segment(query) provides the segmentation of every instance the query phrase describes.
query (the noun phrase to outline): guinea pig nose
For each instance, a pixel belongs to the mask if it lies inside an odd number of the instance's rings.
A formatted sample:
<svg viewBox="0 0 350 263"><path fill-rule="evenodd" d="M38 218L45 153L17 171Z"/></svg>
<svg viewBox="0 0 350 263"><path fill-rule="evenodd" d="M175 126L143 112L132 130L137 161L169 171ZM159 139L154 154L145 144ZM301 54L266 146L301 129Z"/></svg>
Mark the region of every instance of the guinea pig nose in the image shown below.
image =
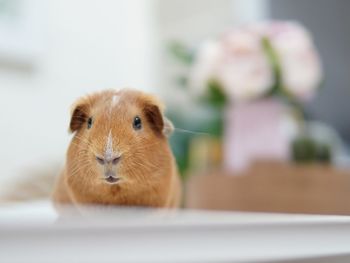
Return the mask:
<svg viewBox="0 0 350 263"><path fill-rule="evenodd" d="M116 165L119 161L121 157L119 155L118 157L114 156L104 158L99 156L96 156L96 159L99 164L103 165L107 164L111 164Z"/></svg>
<svg viewBox="0 0 350 263"><path fill-rule="evenodd" d="M106 158L106 161L109 163L113 163L111 164L115 165L119 162L120 158L120 156L116 157L117 156L112 156L114 157Z"/></svg>

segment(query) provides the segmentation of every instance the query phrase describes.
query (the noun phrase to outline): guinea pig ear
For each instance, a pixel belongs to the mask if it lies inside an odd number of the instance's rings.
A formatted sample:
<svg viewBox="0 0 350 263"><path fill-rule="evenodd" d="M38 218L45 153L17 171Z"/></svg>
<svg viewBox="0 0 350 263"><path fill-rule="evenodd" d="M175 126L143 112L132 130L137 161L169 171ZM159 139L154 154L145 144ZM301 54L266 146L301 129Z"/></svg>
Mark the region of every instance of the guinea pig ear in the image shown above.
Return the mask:
<svg viewBox="0 0 350 263"><path fill-rule="evenodd" d="M72 133L80 129L87 120L89 118L88 113L88 105L80 100L75 104L73 105L72 110L73 108L70 123L70 132L72 132Z"/></svg>
<svg viewBox="0 0 350 263"><path fill-rule="evenodd" d="M161 112L158 106L157 105L149 104L151 105L146 105L144 108L144 113L147 119L147 120L151 127L157 135L163 135L164 123L163 117Z"/></svg>

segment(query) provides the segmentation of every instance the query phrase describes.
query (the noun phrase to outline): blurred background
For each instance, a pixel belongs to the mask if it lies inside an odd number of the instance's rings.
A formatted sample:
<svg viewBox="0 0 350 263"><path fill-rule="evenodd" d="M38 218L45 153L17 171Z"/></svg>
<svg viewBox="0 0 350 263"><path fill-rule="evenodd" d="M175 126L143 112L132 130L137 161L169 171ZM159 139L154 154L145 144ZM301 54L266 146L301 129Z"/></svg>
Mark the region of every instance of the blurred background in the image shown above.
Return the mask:
<svg viewBox="0 0 350 263"><path fill-rule="evenodd" d="M89 0L0 0L0 113L1 117L0 156L0 192L14 192L9 186L33 174L56 175L64 163L65 152L69 143L68 127L70 106L75 99L89 92L109 88L131 87L155 93L165 100L168 107L168 115L177 128L171 141L183 178L217 169L241 174L254 162L263 160L284 162L316 163L344 168L349 167L347 146L350 141L350 119L346 116L350 108L348 101L350 93L350 34L348 13L350 2L346 0L318 0L272 0ZM294 90L283 82L289 75L289 67L306 79L305 85L296 77L297 86ZM218 55L218 45L225 48L231 44L230 50L216 69L208 61ZM248 83L252 82L247 91L236 90L237 83ZM258 75L256 83L252 81L251 72ZM226 73L215 78L218 68ZM261 76L263 70L268 70L266 80ZM251 60L253 53L257 58L256 63ZM278 47L284 40L289 45ZM279 38L280 31L286 39ZM230 80L231 75L240 77ZM249 63L263 67L256 68Z"/></svg>

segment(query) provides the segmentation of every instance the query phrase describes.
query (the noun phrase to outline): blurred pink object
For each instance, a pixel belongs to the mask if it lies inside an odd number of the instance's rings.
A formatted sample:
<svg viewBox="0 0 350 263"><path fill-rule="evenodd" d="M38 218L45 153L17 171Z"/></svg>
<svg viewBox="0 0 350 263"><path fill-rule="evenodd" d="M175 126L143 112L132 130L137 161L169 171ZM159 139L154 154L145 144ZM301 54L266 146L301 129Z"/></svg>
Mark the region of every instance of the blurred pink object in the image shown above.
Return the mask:
<svg viewBox="0 0 350 263"><path fill-rule="evenodd" d="M309 33L303 26L296 22L284 21L269 21L265 22L258 22L236 27L228 31L219 38L204 42L199 49L190 74L190 86L196 95L204 95L207 91L207 85L209 81L214 80L220 84L224 92L231 101L242 101L253 100L261 97L271 91L275 81L273 69L262 43L263 38L268 39L278 59L281 74L282 88L288 93L299 99L304 100L310 98L321 83L322 77L322 65L315 46Z"/></svg>
<svg viewBox="0 0 350 263"><path fill-rule="evenodd" d="M273 72L262 46L260 36L254 31L243 28L238 28L224 35L217 41L206 41L199 50L196 60L192 69L190 81L195 94L202 95L206 92L207 85L210 80L214 80L218 82L230 99L235 101L239 100L242 101L257 98L267 93L273 84Z"/></svg>
<svg viewBox="0 0 350 263"><path fill-rule="evenodd" d="M289 152L289 144L296 127L286 108L279 101L271 99L266 99L248 103L237 104L227 110L225 131L224 138L224 165L227 170L238 172L243 170L256 160L288 160Z"/></svg>
<svg viewBox="0 0 350 263"><path fill-rule="evenodd" d="M275 21L266 25L264 34L270 41L272 46L277 54L280 64L283 88L296 97L303 100L308 99L314 95L315 91L319 86L322 80L322 67L320 59L310 34L302 25L296 22L285 22Z"/></svg>

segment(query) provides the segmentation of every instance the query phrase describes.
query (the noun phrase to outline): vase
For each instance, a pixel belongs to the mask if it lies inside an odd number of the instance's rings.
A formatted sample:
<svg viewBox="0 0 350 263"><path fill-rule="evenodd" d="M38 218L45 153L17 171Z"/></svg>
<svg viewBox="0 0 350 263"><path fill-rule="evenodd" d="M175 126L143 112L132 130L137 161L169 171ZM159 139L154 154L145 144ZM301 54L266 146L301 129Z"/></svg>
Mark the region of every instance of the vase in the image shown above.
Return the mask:
<svg viewBox="0 0 350 263"><path fill-rule="evenodd" d="M224 141L224 168L230 171L239 172L246 169L255 161L268 160L272 160L285 161L289 159L290 151L290 143L297 130L297 123L293 118L290 109L277 99L271 98L267 98L251 102L241 103L236 103L227 107L225 114Z"/></svg>

